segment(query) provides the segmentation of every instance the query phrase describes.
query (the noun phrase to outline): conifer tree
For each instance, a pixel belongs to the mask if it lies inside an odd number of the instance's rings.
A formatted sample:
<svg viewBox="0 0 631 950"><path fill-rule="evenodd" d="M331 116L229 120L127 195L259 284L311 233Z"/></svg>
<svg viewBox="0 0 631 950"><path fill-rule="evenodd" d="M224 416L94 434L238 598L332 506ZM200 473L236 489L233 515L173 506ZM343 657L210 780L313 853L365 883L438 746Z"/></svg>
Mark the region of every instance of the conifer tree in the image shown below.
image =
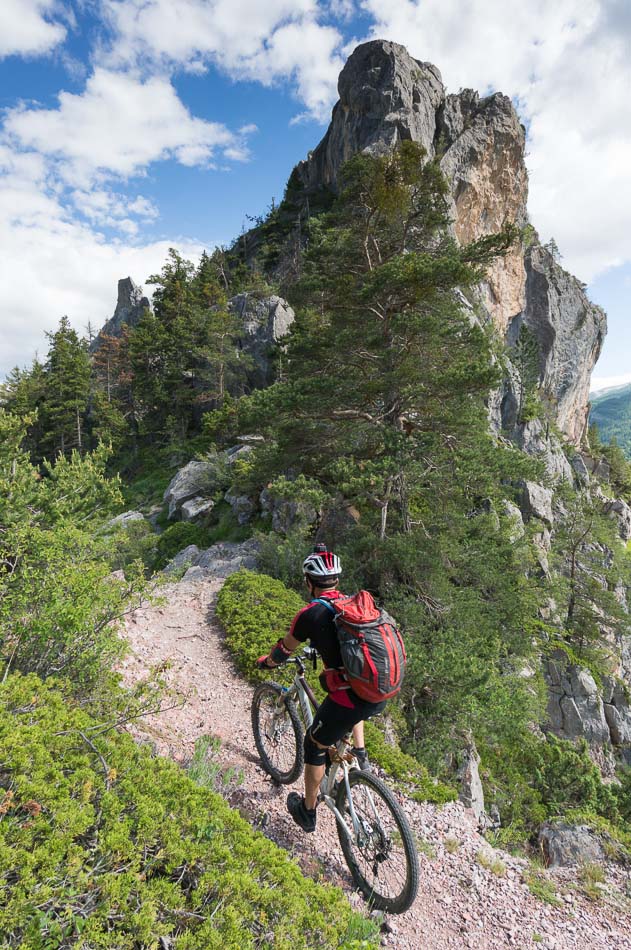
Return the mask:
<svg viewBox="0 0 631 950"><path fill-rule="evenodd" d="M59 454L65 455L75 448L81 453L86 450L85 424L90 392L90 378L91 370L87 344L71 327L67 317L62 317L57 332L46 334L51 344L45 365L46 391L41 407L42 423L45 430L41 446L43 454L51 458Z"/></svg>
<svg viewBox="0 0 631 950"><path fill-rule="evenodd" d="M384 598L405 628L410 658L406 710L416 746L427 757L441 757L449 745L461 743L463 728L497 742L501 733L524 731L529 717L537 717L538 691L527 688L517 672L532 651L533 591L522 574L529 557L525 541L515 540L501 511L508 484L532 470L521 454L499 445L490 437L485 400L500 373L490 334L475 313L475 287L486 265L515 239L514 228L460 248L450 234L446 184L436 163L428 162L419 147L406 141L391 157L356 156L344 169L342 194L330 214L312 221L301 281L288 295L298 308L287 351L286 382L252 395L215 418L224 427L234 414L239 428L265 433L266 442L249 457L246 488L250 488L256 466L261 483L282 484L283 497L327 494L331 501L340 494L359 511L360 522L347 539L345 584L362 583Z"/></svg>

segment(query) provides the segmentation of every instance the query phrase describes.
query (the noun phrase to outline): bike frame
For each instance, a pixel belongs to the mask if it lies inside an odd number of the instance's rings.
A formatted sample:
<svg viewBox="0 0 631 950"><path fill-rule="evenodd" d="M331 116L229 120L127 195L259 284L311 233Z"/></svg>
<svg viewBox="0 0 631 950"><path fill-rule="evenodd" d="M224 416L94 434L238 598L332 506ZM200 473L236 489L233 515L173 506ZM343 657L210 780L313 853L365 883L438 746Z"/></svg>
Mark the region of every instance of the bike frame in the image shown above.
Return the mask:
<svg viewBox="0 0 631 950"><path fill-rule="evenodd" d="M350 742L345 737L329 749L331 764L320 785L320 798L334 814L338 823L349 841L353 842L353 837L335 803L334 794L338 770L342 769L346 788L348 805L356 841L364 835L364 829L355 812L349 778L349 764L353 757L349 752ZM306 729L310 728L314 718L314 712L318 707L317 700L305 676L306 668L303 658L312 661L314 671L317 666L317 650L308 647L299 655L291 658L288 662L296 663L297 671L290 687L284 688L281 703L285 698L298 701Z"/></svg>

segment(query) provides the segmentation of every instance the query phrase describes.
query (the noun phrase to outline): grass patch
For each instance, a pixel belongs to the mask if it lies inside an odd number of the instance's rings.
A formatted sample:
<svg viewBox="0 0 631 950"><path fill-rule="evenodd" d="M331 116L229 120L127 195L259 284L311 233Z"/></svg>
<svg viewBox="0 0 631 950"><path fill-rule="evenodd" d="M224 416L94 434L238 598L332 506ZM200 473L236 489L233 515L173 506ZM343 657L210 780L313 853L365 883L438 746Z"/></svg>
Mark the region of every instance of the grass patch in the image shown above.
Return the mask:
<svg viewBox="0 0 631 950"><path fill-rule="evenodd" d="M432 843L419 836L415 836L415 842L418 852L430 860L436 859L436 852Z"/></svg>
<svg viewBox="0 0 631 950"><path fill-rule="evenodd" d="M194 752L188 767L188 774L195 783L203 787L209 788L225 797L237 788L243 784L244 775L242 770L231 767L223 767L217 758L221 745L220 740L216 737L206 735L201 737L195 742Z"/></svg>
<svg viewBox="0 0 631 950"><path fill-rule="evenodd" d="M444 838L443 844L448 853L453 854L457 852L461 848L461 843L454 835L449 835Z"/></svg>
<svg viewBox="0 0 631 950"><path fill-rule="evenodd" d="M476 853L476 860L478 864L498 877L503 877L506 872L506 866L504 862L493 854L491 851L481 850Z"/></svg>
<svg viewBox="0 0 631 950"><path fill-rule="evenodd" d="M590 900L595 901L602 899L606 877L604 869L600 864L593 862L587 862L580 866L578 877L579 883L581 890Z"/></svg>
<svg viewBox="0 0 631 950"><path fill-rule="evenodd" d="M552 883L546 875L542 872L532 868L524 873L523 879L532 895L543 902L555 906L560 906L562 902L558 897L555 889Z"/></svg>

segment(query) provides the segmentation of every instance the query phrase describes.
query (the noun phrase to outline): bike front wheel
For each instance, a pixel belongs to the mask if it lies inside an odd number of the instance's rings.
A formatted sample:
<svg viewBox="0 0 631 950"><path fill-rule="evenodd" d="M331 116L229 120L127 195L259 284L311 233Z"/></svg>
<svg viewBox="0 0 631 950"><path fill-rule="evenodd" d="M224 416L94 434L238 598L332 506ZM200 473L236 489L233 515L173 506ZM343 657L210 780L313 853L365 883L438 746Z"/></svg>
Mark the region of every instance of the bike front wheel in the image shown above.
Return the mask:
<svg viewBox="0 0 631 950"><path fill-rule="evenodd" d="M252 702L251 715L254 740L265 771L276 781L282 784L290 784L297 780L301 773L304 765L304 734L302 724L296 707L292 700L285 697L285 692L279 684L272 682L266 682L260 684L255 690Z"/></svg>
<svg viewBox="0 0 631 950"><path fill-rule="evenodd" d="M353 807L359 828L354 829L345 781L340 782L336 798L336 805L345 822L350 838L338 822L337 829L343 854L356 885L374 908L388 913L403 913L412 905L418 890L418 857L413 834L405 815L392 793L382 781L372 774L352 769L348 775Z"/></svg>

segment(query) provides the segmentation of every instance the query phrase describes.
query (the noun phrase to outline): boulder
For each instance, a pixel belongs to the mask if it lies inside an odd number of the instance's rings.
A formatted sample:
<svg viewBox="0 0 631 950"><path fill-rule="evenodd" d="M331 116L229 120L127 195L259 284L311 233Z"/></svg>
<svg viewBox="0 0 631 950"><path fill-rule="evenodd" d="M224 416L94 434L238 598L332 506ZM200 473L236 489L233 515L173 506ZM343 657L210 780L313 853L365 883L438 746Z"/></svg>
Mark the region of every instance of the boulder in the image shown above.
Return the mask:
<svg viewBox="0 0 631 950"><path fill-rule="evenodd" d="M202 552L196 564L197 567L205 572L206 576L226 577L240 569L255 570L259 545L255 539L249 539L242 543L229 542L220 542Z"/></svg>
<svg viewBox="0 0 631 950"><path fill-rule="evenodd" d="M192 544L188 546L184 549L176 554L172 560L168 563L164 569L164 573L171 574L176 572L187 566L192 566L198 563L201 552L197 545Z"/></svg>
<svg viewBox="0 0 631 950"><path fill-rule="evenodd" d="M193 460L178 471L169 484L164 494L164 501L168 506L168 517L172 520L177 518L184 503L195 498L207 497L219 488L224 479L221 461L218 457L206 460Z"/></svg>
<svg viewBox="0 0 631 950"><path fill-rule="evenodd" d="M109 520L104 527L104 530L115 530L119 528L126 529L132 524L142 522L146 522L145 516L141 512L135 511L127 511Z"/></svg>
<svg viewBox="0 0 631 950"><path fill-rule="evenodd" d="M598 863L604 860L605 854L599 838L585 825L573 825L563 822L545 822L541 827L538 838L538 843L548 867L573 866L589 863Z"/></svg>
<svg viewBox="0 0 631 950"><path fill-rule="evenodd" d="M548 527L552 525L554 520L552 508L553 492L549 489L537 483L530 481L524 481L522 484L522 510L526 519L537 518L545 522Z"/></svg>
<svg viewBox="0 0 631 950"><path fill-rule="evenodd" d="M214 501L198 496L186 502L181 507L181 517L183 522L191 522L201 518L212 510L214 506Z"/></svg>
<svg viewBox="0 0 631 950"><path fill-rule="evenodd" d="M243 567L254 571L257 563L258 543L253 538L241 543L229 542L220 542L202 551L195 545L190 545L176 555L165 569L166 574L174 573L187 565L188 568L182 579L181 583L191 583L208 580L213 577L225 578Z"/></svg>

